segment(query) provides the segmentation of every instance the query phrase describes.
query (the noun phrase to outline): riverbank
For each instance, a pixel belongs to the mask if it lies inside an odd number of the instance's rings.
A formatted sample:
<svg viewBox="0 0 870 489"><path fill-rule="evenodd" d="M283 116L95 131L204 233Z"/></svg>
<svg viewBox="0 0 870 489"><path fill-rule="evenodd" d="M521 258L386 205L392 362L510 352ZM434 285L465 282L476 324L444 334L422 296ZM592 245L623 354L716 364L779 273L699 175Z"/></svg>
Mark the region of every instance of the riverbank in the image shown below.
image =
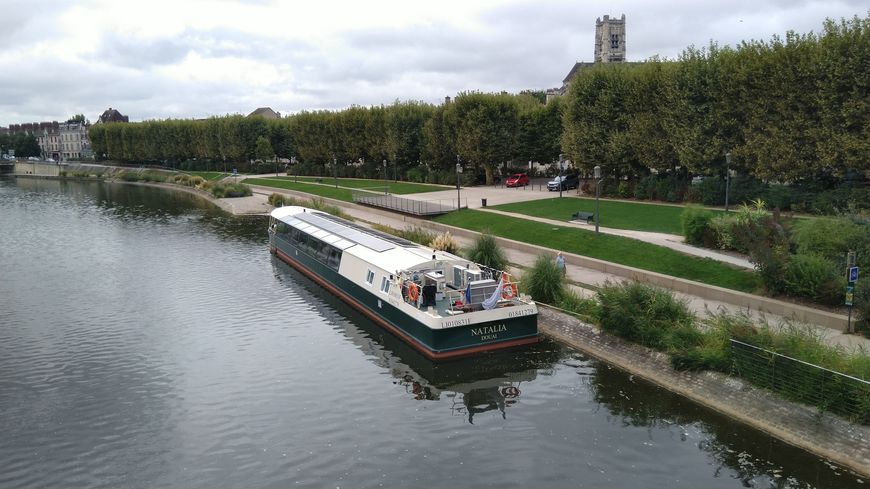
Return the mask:
<svg viewBox="0 0 870 489"><path fill-rule="evenodd" d="M834 415L819 412L814 408L788 401L766 390L757 388L737 378L714 372L679 372L672 369L667 355L620 339L553 308L539 305L539 328L544 334L615 366L800 448L817 454L849 468L865 477L870 477L870 427L851 423Z"/></svg>
<svg viewBox="0 0 870 489"><path fill-rule="evenodd" d="M697 373L676 372L672 370L665 355L613 338L571 317L542 306L540 326L542 332L581 351L597 357L656 384L796 446L846 466L866 477L870 477L870 433L866 427L853 425L837 417L819 413L813 408L789 402L763 390L756 389L739 380L711 372ZM272 191L262 191L243 203L238 199L217 199L205 192L193 188L161 183L125 182L121 183L180 190L203 197L230 213L264 213L262 201ZM343 207L355 217L393 225L405 222L403 217L372 214L372 210L346 203L332 202ZM523 264L533 254L523 253L521 257L516 249L508 255L514 263ZM230 203L236 201L241 204L234 207ZM302 198L312 198L303 193ZM571 273L582 273L572 269Z"/></svg>

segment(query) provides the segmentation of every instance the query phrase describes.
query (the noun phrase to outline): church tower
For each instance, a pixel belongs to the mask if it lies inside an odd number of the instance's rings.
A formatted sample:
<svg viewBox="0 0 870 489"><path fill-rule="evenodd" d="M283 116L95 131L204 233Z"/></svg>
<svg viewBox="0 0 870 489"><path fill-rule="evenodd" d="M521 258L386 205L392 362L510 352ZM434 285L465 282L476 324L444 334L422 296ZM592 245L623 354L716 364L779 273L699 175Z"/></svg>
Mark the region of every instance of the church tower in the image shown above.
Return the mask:
<svg viewBox="0 0 870 489"><path fill-rule="evenodd" d="M610 19L608 15L603 15L603 20L600 18L596 19L594 62L607 63L622 62L626 61L625 33L625 15L623 14L620 19Z"/></svg>

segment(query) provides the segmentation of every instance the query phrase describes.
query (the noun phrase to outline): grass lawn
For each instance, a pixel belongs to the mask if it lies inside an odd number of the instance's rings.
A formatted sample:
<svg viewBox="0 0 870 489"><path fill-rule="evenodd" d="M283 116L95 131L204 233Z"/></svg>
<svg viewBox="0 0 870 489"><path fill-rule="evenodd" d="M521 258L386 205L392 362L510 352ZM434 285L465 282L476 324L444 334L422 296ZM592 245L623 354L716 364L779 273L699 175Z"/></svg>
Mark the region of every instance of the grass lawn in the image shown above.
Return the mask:
<svg viewBox="0 0 870 489"><path fill-rule="evenodd" d="M611 228L668 233L682 235L682 226L680 216L685 207L628 202L600 200L601 226ZM495 209L557 220L569 220L572 214L579 211L590 212L595 212L595 199L572 197L559 198L522 202L492 206ZM715 215L725 213L721 211L710 211Z"/></svg>
<svg viewBox="0 0 870 489"><path fill-rule="evenodd" d="M206 181L218 180L224 177L226 175L222 172L212 171L186 171L182 172L193 176L198 176L202 177Z"/></svg>
<svg viewBox="0 0 870 489"><path fill-rule="evenodd" d="M299 191L323 197L331 198L348 202L352 202L352 190L344 188L337 188L330 186L312 184L300 182L296 183L291 180L271 178L245 178L242 183Z"/></svg>
<svg viewBox="0 0 870 489"><path fill-rule="evenodd" d="M438 217L434 221L476 231L486 231L497 236L599 259L624 265L744 292L753 292L758 289L760 282L755 272L741 269L707 258L692 257L670 249L623 237L602 234L596 235L585 230L550 225L533 221L466 209Z"/></svg>
<svg viewBox="0 0 870 489"><path fill-rule="evenodd" d="M452 187L430 185L407 182L400 182L388 181L389 191L394 194L405 194L431 192L448 190ZM384 181L380 180L345 178L339 178L338 183L339 187L343 187L359 189L369 189L382 192L384 187ZM299 176L298 182L315 182L321 177ZM328 185L334 185L335 180L331 177L323 177L321 183ZM282 176L277 179L294 181L296 177L290 176Z"/></svg>

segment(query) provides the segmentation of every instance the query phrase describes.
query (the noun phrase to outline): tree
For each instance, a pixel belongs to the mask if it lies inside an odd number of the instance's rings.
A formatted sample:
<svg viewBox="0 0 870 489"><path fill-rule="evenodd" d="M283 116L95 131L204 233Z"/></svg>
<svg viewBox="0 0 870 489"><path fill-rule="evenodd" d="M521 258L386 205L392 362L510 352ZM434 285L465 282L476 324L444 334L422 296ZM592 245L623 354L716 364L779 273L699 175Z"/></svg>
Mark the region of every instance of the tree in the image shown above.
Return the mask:
<svg viewBox="0 0 870 489"><path fill-rule="evenodd" d="M501 94L463 93L455 98L455 115L457 124L456 137L456 147L461 158L473 166L475 174L478 174L481 168L485 171L486 184L493 184L493 170L495 165L510 158L518 126L518 109L516 100L512 95Z"/></svg>
<svg viewBox="0 0 870 489"><path fill-rule="evenodd" d="M266 161L272 159L275 155L271 144L268 138L264 136L259 136L256 141L256 155L259 160Z"/></svg>
<svg viewBox="0 0 870 489"><path fill-rule="evenodd" d="M90 124L83 114L76 114L66 121L68 123L77 123Z"/></svg>

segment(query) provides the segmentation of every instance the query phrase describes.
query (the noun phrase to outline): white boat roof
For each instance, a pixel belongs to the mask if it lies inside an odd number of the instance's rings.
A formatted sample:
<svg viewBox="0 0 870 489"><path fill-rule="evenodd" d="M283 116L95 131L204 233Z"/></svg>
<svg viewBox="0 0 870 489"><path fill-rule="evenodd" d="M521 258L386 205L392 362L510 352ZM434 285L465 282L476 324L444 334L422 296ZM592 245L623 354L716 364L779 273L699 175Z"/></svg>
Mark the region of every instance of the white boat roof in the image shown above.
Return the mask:
<svg viewBox="0 0 870 489"><path fill-rule="evenodd" d="M469 261L448 253L429 249L407 240L363 227L323 212L298 206L286 206L274 209L271 214L274 218L303 231L371 264L389 272L414 268L432 261L434 254L436 260L464 263L470 263Z"/></svg>

